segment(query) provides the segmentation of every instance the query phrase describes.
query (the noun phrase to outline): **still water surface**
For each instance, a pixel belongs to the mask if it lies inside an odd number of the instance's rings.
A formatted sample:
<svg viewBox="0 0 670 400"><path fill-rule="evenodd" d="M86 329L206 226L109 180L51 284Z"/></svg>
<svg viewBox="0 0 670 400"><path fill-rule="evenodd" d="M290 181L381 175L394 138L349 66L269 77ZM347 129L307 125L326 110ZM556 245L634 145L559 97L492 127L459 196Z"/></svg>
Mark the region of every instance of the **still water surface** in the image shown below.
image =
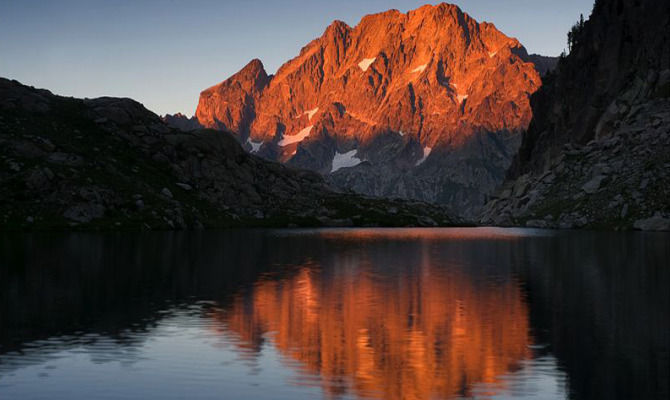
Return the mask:
<svg viewBox="0 0 670 400"><path fill-rule="evenodd" d="M634 399L667 398L669 381L670 237L664 234L563 232L484 228L476 229L361 229L237 231L188 233L13 235L0 238L0 399L444 399L449 398Z"/></svg>

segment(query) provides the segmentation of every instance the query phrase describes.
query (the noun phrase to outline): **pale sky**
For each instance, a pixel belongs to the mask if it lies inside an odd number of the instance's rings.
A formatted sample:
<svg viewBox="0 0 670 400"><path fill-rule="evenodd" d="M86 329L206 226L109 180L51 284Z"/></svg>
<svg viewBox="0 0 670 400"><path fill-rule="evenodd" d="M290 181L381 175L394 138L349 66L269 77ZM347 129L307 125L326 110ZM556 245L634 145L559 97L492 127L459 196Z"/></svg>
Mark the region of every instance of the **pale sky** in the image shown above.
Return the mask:
<svg viewBox="0 0 670 400"><path fill-rule="evenodd" d="M229 77L254 58L262 59L268 73L274 73L281 64L297 55L302 47L321 34L333 20L340 19L354 27L364 15L396 8L404 12L429 2L425 0L193 0L189 1L171 0L0 0L0 76L17 80L25 84L48 89L57 94L79 97L113 96L134 98L158 114L181 112L190 116L194 113L200 91ZM531 54L558 55L566 46L566 33L582 12L588 18L594 0L453 0L466 12L479 21L493 22L504 34L518 38Z"/></svg>

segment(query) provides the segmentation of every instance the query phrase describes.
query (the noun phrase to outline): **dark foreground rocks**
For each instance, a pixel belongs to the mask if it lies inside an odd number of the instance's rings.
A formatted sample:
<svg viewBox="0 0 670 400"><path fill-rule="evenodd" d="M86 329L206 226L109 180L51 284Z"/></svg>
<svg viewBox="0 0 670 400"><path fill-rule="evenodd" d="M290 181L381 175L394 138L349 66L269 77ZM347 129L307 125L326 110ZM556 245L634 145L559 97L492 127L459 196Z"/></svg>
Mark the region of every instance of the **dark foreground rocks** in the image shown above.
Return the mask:
<svg viewBox="0 0 670 400"><path fill-rule="evenodd" d="M545 77L543 86L531 99L533 118L510 169L506 182L482 213L480 222L488 224L533 226L538 227L667 230L670 217L670 28L670 6L667 1L647 0L631 1L597 0L590 18L586 23L577 23L571 32L571 53L560 60L555 71Z"/></svg>
<svg viewBox="0 0 670 400"><path fill-rule="evenodd" d="M0 81L0 229L184 229L210 227L261 226L440 226L458 224L446 208L423 203L380 199L334 192L317 173L291 169L246 153L232 136L224 132L208 130L183 131L172 128L140 104L130 99L104 98L88 100L61 97L4 79Z"/></svg>
<svg viewBox="0 0 670 400"><path fill-rule="evenodd" d="M515 180L507 182L489 203L481 218L481 222L487 224L569 229L575 228L662 230L670 230L670 99L654 101L630 110L620 121L618 128L605 137L594 140L582 146L570 144L565 145L563 153L548 164L546 169L527 173Z"/></svg>

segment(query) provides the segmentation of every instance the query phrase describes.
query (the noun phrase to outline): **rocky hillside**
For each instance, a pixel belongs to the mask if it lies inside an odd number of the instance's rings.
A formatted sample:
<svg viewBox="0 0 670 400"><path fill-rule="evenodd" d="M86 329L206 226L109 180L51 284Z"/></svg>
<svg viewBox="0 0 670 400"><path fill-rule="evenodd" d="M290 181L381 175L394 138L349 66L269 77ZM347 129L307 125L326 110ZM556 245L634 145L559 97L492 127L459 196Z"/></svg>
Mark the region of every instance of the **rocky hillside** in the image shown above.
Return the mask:
<svg viewBox="0 0 670 400"><path fill-rule="evenodd" d="M534 116L510 171L509 179L487 206L482 218L484 223L561 227L582 227L658 229L670 229L670 51L670 3L648 0L629 2L610 0L598 0L589 21L572 29L572 52L559 62L556 72L546 76L544 87L533 96L532 103Z"/></svg>
<svg viewBox="0 0 670 400"><path fill-rule="evenodd" d="M0 229L44 229L57 228L80 229L161 229L239 226L264 226L419 225L428 226L453 224L445 208L413 202L379 200L356 195L335 193L327 187L321 176L313 172L292 170L279 164L248 154L229 133L209 130L185 132L170 128L156 115L131 99L105 98L86 100L62 97L0 78L0 188Z"/></svg>
<svg viewBox="0 0 670 400"><path fill-rule="evenodd" d="M328 176L329 181L340 187L368 194L414 198L451 204L462 211L475 209L502 179L520 140L520 132L526 129L531 117L529 96L541 86L541 77L531 60L536 60L542 73L551 68L551 59L529 55L517 40L506 36L489 23L479 23L453 5L442 4L435 6L428 5L406 13L393 10L364 17L355 28L337 20L325 30L324 34L304 47L298 56L282 66L275 75L268 75L260 61L255 59L229 79L202 92L196 113L199 122L209 128L232 131L250 152L297 167L309 169Z"/></svg>

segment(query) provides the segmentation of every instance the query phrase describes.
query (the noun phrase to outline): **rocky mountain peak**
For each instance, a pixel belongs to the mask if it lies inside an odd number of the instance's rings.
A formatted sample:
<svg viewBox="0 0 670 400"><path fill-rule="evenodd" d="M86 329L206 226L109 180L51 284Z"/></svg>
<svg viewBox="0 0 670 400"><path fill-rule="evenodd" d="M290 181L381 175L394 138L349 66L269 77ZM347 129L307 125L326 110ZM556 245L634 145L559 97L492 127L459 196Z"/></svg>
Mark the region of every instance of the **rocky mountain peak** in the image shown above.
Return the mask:
<svg viewBox="0 0 670 400"><path fill-rule="evenodd" d="M342 37L348 33L352 29L349 25L344 22L340 20L334 20L326 29L322 37Z"/></svg>
<svg viewBox="0 0 670 400"><path fill-rule="evenodd" d="M263 63L258 59L253 59L237 73L223 82L202 92L205 96L219 90L223 87L234 87L239 85L243 89L251 93L262 91L269 81L269 77L265 71Z"/></svg>
<svg viewBox="0 0 670 400"><path fill-rule="evenodd" d="M257 59L252 59L240 72L246 77L251 77L262 80L267 79L267 74L265 70L264 66L261 60Z"/></svg>
<svg viewBox="0 0 670 400"><path fill-rule="evenodd" d="M529 96L541 86L540 75L517 39L508 37L489 23L479 23L454 5L443 4L429 5L404 13L392 10L363 17L358 25L351 27L340 21L333 22L322 35L305 46L296 57L283 64L274 76L267 76L260 61L255 60L224 82L202 92L196 113L198 120L206 127L234 132L247 149L264 157L327 174L345 169L334 167L333 163L343 154L355 154L348 167L387 162L405 167L394 172L405 174L413 169L405 166L423 166L434 148L462 149L479 134L489 132L500 136L513 135L525 130L531 118ZM439 188L430 195L424 190L414 190L405 196L434 201L440 196L450 203L452 194L436 195L446 189ZM505 160L513 150L505 149L495 163ZM503 147L513 145L514 141L503 140ZM389 148L380 152L379 145Z"/></svg>
<svg viewBox="0 0 670 400"><path fill-rule="evenodd" d="M237 132L246 132L248 129L247 124L254 118L254 109L255 97L258 97L269 83L271 79L267 74L261 61L255 58L236 74L219 84L202 91L196 113L196 117L202 126L218 129L231 129Z"/></svg>

